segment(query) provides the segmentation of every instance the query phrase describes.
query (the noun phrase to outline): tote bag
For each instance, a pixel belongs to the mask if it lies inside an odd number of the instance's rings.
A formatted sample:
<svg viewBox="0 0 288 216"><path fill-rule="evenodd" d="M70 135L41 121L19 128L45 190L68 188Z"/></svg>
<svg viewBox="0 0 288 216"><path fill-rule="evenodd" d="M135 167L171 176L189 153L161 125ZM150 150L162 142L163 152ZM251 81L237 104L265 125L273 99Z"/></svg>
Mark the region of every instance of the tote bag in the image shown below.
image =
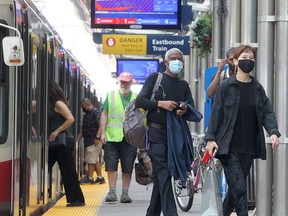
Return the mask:
<svg viewBox="0 0 288 216"><path fill-rule="evenodd" d="M209 166L208 167L204 172L204 181L202 193L201 212L201 216L223 216L223 209L221 196L220 185L220 175L221 171L215 167L214 160L218 160L213 158L213 159L209 160L211 161Z"/></svg>

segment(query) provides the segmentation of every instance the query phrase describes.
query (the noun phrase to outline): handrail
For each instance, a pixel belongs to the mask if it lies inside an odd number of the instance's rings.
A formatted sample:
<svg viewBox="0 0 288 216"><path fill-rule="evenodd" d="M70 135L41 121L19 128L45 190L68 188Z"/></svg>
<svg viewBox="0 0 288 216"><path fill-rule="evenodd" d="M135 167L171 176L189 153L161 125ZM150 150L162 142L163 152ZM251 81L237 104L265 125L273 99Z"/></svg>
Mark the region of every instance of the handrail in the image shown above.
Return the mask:
<svg viewBox="0 0 288 216"><path fill-rule="evenodd" d="M16 31L17 34L20 39L21 37L21 35L18 29L8 25L6 25L2 23L0 23L0 27L1 25L2 27L10 29Z"/></svg>

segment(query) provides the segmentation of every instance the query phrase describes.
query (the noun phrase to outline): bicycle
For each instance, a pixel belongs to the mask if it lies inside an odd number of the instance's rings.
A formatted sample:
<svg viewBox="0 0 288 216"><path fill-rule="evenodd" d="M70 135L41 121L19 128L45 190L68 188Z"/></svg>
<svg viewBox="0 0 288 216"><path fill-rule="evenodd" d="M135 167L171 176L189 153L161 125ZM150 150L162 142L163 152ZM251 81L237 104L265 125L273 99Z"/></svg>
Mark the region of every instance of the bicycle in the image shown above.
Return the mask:
<svg viewBox="0 0 288 216"><path fill-rule="evenodd" d="M182 211L186 212L190 210L193 204L194 196L194 194L201 190L203 183L203 170L206 167L202 164L201 159L205 150L204 147L205 142L204 141L204 136L203 134L199 134L197 135L192 135L193 142L194 156L194 160L191 165L191 172L189 172L186 183L186 187L182 187L182 184L180 179L176 179L172 178L172 182L173 190L175 196L176 202L178 206Z"/></svg>

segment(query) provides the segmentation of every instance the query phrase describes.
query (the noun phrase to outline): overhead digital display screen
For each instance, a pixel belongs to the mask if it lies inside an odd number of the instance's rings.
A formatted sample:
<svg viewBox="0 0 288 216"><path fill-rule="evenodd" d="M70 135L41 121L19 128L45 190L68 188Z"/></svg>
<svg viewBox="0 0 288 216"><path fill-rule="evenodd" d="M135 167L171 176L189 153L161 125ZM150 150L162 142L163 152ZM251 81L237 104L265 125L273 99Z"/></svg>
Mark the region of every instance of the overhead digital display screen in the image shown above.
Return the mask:
<svg viewBox="0 0 288 216"><path fill-rule="evenodd" d="M133 75L133 79L139 84L143 84L145 80L150 74L155 72L159 72L159 61L156 59L117 59L117 76L118 76L123 72L129 72Z"/></svg>
<svg viewBox="0 0 288 216"><path fill-rule="evenodd" d="M91 21L92 19L91 27L94 28L134 29L180 29L181 27L180 13L181 9L181 0L92 0L91 11Z"/></svg>

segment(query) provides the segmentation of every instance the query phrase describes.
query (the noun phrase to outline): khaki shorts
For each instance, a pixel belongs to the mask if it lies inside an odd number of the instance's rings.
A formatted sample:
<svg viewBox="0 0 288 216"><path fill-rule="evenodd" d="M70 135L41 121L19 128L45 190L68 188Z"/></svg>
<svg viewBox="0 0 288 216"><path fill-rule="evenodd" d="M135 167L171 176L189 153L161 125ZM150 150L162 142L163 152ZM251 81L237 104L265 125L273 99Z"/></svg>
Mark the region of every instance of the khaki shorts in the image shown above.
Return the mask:
<svg viewBox="0 0 288 216"><path fill-rule="evenodd" d="M98 144L96 145L93 144L93 145L87 147L85 151L85 160L87 164L97 164L95 163L99 162L99 161L100 157L99 159L100 154L102 151L102 146L103 146L102 142L98 142Z"/></svg>

